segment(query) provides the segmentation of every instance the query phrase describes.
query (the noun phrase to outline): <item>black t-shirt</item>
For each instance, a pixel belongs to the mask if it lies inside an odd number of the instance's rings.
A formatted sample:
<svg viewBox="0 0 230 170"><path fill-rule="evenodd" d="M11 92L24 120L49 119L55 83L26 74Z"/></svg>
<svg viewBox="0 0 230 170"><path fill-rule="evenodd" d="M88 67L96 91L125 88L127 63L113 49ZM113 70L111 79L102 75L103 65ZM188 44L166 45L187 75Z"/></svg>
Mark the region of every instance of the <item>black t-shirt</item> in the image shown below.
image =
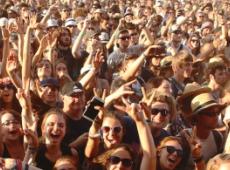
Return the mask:
<svg viewBox="0 0 230 170"><path fill-rule="evenodd" d="M87 58L88 54L86 51L81 51L81 57L80 55L79 59L75 59L72 54L71 48L67 48L69 49L58 49L58 58L60 59L62 58L66 62L68 70L68 72L70 76L73 80L77 80L75 79L80 75L80 71L83 65L86 58Z"/></svg>
<svg viewBox="0 0 230 170"><path fill-rule="evenodd" d="M74 120L70 118L70 117L65 114L66 121L67 125L66 135L65 136L63 142L68 145L69 144L79 137L81 135L86 132L88 132L90 127L92 123L85 119L86 118L82 118L79 120Z"/></svg>
<svg viewBox="0 0 230 170"><path fill-rule="evenodd" d="M45 155L46 151L46 147L45 144L41 144L39 147L35 160L36 163L36 167L40 168L44 170L52 170L55 163L55 162L50 161ZM72 155L71 151L69 147L65 145L63 145L61 146L62 156L68 155Z"/></svg>

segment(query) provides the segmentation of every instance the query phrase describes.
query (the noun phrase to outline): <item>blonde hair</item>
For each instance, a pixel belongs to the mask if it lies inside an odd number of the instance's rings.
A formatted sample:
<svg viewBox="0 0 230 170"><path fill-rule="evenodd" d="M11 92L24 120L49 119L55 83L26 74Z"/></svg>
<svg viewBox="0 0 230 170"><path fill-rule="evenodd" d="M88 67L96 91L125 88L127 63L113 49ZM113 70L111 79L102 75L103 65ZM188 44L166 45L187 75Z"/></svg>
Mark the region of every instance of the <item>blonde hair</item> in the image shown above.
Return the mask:
<svg viewBox="0 0 230 170"><path fill-rule="evenodd" d="M185 50L181 50L172 57L172 67L179 67L177 66L181 67L182 65L183 64L189 62L193 62L193 58L191 54L187 51Z"/></svg>
<svg viewBox="0 0 230 170"><path fill-rule="evenodd" d="M214 157L213 158L209 160L207 165L206 170L219 170L219 169L222 163L223 164L227 162L230 162L230 154L224 153L220 154L219 154Z"/></svg>

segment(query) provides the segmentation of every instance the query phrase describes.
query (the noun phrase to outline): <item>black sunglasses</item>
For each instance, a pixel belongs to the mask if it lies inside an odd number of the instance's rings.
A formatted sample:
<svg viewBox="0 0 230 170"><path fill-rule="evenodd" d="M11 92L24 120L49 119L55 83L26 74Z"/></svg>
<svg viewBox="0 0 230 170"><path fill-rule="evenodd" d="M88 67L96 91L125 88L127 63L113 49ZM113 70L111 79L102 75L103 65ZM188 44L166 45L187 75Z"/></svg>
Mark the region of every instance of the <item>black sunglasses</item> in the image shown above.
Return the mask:
<svg viewBox="0 0 230 170"><path fill-rule="evenodd" d="M178 157L182 157L183 155L183 151L179 149L174 148L176 147L170 146L166 146L161 148L166 148L168 153L170 154L174 154L172 153L176 152Z"/></svg>
<svg viewBox="0 0 230 170"><path fill-rule="evenodd" d="M153 108L151 111L151 112L153 115L157 115L159 112L162 116L166 117L169 113L169 111L165 109L163 109Z"/></svg>
<svg viewBox="0 0 230 170"><path fill-rule="evenodd" d="M129 35L132 37L133 36L139 35L137 33L133 33Z"/></svg>
<svg viewBox="0 0 230 170"><path fill-rule="evenodd" d="M122 166L127 167L127 168L132 166L133 162L131 159L124 158L123 160L122 158L115 156L110 156L108 160L109 160L110 163L114 165L120 163L121 161L122 165Z"/></svg>
<svg viewBox="0 0 230 170"><path fill-rule="evenodd" d="M123 37L119 37L119 39L124 40L129 40L131 38L129 36L125 36Z"/></svg>
<svg viewBox="0 0 230 170"><path fill-rule="evenodd" d="M13 89L14 87L15 86L11 83L7 84L0 84L0 89L5 89L5 88L9 89Z"/></svg>

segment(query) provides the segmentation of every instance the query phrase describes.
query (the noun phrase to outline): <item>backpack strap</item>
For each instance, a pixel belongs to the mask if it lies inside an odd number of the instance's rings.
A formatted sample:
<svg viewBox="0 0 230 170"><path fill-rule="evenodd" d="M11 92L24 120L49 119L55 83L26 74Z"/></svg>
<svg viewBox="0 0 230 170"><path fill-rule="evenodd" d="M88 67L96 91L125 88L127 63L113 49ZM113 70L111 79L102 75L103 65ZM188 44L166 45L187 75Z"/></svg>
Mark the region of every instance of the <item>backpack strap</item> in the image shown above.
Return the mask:
<svg viewBox="0 0 230 170"><path fill-rule="evenodd" d="M216 130L212 130L214 137L217 149L218 153L221 153L223 150L223 137L221 133Z"/></svg>

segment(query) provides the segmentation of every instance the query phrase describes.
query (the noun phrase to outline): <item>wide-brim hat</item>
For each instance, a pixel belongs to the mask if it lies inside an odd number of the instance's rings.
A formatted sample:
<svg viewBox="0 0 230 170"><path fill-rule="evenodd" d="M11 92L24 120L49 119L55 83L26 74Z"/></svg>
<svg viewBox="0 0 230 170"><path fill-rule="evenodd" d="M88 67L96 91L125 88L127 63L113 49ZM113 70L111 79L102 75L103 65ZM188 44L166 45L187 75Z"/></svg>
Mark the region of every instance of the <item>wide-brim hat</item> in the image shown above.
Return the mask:
<svg viewBox="0 0 230 170"><path fill-rule="evenodd" d="M190 117L192 112L191 106L191 102L194 97L198 95L203 93L207 93L211 92L211 89L207 87L202 87L198 84L194 82L195 83L188 83L185 87L184 91L181 96L180 95L177 99L177 103L179 104L180 108L182 111L185 117Z"/></svg>
<svg viewBox="0 0 230 170"><path fill-rule="evenodd" d="M183 104L188 101L189 98L191 103L192 98L202 93L207 93L211 92L211 89L208 87L203 87L198 84L199 83L194 82L192 83L190 83L186 84L186 85L182 94L182 95L177 98L177 102L180 104Z"/></svg>
<svg viewBox="0 0 230 170"><path fill-rule="evenodd" d="M219 113L227 106L225 104L221 104L216 101L213 97L211 93L203 93L201 94L200 94L193 98L191 102L192 114L191 116L194 116L200 114L201 112L207 110L205 109L209 109L212 108L212 112Z"/></svg>

